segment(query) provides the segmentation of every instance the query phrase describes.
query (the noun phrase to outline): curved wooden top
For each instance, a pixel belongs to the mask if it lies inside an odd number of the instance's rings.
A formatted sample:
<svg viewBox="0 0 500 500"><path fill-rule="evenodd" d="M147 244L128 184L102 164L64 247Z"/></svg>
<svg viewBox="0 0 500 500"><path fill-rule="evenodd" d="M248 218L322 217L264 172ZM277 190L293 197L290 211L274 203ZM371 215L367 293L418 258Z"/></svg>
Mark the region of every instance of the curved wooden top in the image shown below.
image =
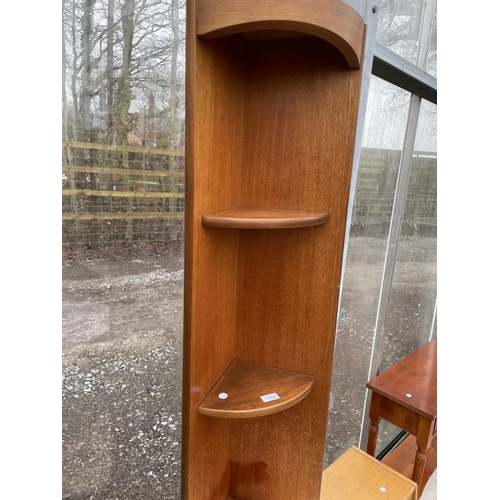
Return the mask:
<svg viewBox="0 0 500 500"><path fill-rule="evenodd" d="M270 229L306 227L324 224L329 220L330 214L326 212L312 212L291 210L269 209L246 207L237 207L203 216L202 223L205 226L229 228L250 229Z"/></svg>
<svg viewBox="0 0 500 500"><path fill-rule="evenodd" d="M357 11L340 0L198 0L197 35L206 38L215 38L232 34L262 31L281 31L296 32L321 38L338 48L346 59L351 69L360 69L364 38L364 21Z"/></svg>
<svg viewBox="0 0 500 500"><path fill-rule="evenodd" d="M284 410L300 402L311 390L315 380L314 376L234 359L231 364L198 408L198 413L207 416L232 419L251 418L273 414Z"/></svg>

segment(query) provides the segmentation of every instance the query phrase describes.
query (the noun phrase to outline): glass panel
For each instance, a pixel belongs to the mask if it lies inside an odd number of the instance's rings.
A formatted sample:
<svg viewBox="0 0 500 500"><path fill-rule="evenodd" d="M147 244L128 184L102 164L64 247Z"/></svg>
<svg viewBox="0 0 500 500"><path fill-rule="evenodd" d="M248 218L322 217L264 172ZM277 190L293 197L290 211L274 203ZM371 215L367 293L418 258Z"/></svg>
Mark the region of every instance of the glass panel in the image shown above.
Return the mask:
<svg viewBox="0 0 500 500"><path fill-rule="evenodd" d="M437 147L436 140L437 106L427 101L422 101L418 123L416 139L411 166L409 184L405 201L403 225L397 249L395 267L384 334L382 359L380 373L430 340L431 330L436 328L434 318L437 290ZM382 449L401 430L381 423L378 450Z"/></svg>
<svg viewBox="0 0 500 500"><path fill-rule="evenodd" d="M346 259L335 345L331 400L325 454L325 467L331 463L350 446L358 443L366 392L365 385L368 377L381 283L385 258L390 220L409 107L410 94L372 75L363 139L355 202Z"/></svg>
<svg viewBox="0 0 500 500"><path fill-rule="evenodd" d="M62 419L62 498L88 500L147 498L151 499L180 498L183 272L184 122L184 9L178 0L63 0L62 214L63 268L62 299Z"/></svg>
<svg viewBox="0 0 500 500"><path fill-rule="evenodd" d="M425 71L429 74L437 78L437 3L436 5L432 22L430 43L428 52L425 64Z"/></svg>
<svg viewBox="0 0 500 500"><path fill-rule="evenodd" d="M379 9L379 19L377 31L376 40L385 47L396 53L411 63L416 64L424 0L382 0Z"/></svg>

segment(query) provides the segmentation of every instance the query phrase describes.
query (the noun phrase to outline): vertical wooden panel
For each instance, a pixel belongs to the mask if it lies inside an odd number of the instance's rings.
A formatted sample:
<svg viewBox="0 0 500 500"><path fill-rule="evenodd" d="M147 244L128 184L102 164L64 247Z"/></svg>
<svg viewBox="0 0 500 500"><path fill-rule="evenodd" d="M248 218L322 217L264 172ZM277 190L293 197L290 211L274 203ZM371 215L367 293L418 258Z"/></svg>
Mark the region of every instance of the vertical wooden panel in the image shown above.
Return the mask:
<svg viewBox="0 0 500 500"><path fill-rule="evenodd" d="M249 41L238 35L202 41L194 36L195 15L194 2L188 4L188 34L186 184L186 249L183 448L183 500L226 500L228 496L236 500L310 500L319 499L340 273L361 72L350 70L343 56L324 40L309 37ZM217 419L197 414L198 405L234 358L314 375L317 382L304 400L280 413L252 419L234 420ZM289 229L227 229L202 226L201 216L241 205L269 208L330 212L330 221L320 226Z"/></svg>
<svg viewBox="0 0 500 500"><path fill-rule="evenodd" d="M192 36L188 45L187 91L190 104L187 110L187 136L191 137L186 148L186 221L184 341L183 440L183 475L182 482L183 498L195 499L226 500L229 477L228 463L230 422L198 415L197 408L215 382L222 374L234 357L237 272L239 233L203 227L201 223L202 215L233 206L240 198L241 177L244 74L239 40L222 39L202 42ZM188 15L194 15L191 8Z"/></svg>

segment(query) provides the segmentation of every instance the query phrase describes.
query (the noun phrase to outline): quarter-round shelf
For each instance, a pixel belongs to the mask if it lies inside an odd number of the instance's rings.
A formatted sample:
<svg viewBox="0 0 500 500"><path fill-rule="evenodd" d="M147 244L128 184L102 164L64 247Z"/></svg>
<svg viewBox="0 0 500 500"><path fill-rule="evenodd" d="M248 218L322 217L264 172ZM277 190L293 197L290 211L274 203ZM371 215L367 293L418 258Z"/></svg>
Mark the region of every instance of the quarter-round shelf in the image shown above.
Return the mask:
<svg viewBox="0 0 500 500"><path fill-rule="evenodd" d="M224 373L198 408L198 414L214 417L232 419L238 419L264 416L280 412L300 402L311 390L315 380L314 376L257 364L235 359Z"/></svg>
<svg viewBox="0 0 500 500"><path fill-rule="evenodd" d="M327 223L331 215L326 212L314 212L290 210L271 209L267 209L248 207L236 207L227 210L203 216L201 221L204 226L229 228L252 229L265 229L296 228L313 226Z"/></svg>

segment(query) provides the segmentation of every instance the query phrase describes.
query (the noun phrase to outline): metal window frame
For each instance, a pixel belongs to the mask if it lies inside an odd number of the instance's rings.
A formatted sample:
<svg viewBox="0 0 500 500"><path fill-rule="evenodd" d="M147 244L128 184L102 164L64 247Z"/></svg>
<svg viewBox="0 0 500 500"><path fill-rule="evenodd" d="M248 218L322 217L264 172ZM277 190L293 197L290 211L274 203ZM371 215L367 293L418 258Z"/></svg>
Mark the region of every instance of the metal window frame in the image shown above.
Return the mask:
<svg viewBox="0 0 500 500"><path fill-rule="evenodd" d="M416 66L410 63L400 56L391 51L376 41L374 51L374 56L372 70L372 74L376 76L423 98L437 105L437 79Z"/></svg>
<svg viewBox="0 0 500 500"><path fill-rule="evenodd" d="M410 63L400 56L375 41L375 36L378 20L378 6L366 3L364 18L367 25L367 32L364 69L365 73L363 80L350 195L344 247L343 269L344 269L349 239L349 231L355 197L355 192L361 152L361 143L371 74L376 76L412 93L397 184L386 253L373 341L368 380L377 374L381 363L385 321L387 316L396 260L397 248L403 220L403 214L420 109L422 98L437 105L437 79L423 70L430 43L433 17L437 0L425 0L422 12L422 20L419 38L420 42L417 57L417 65ZM358 446L363 449L366 447L369 424L369 391L366 390L364 409ZM429 334L430 339L436 335L437 298L436 297L432 324ZM340 311L342 290L344 275L342 271L338 313Z"/></svg>

